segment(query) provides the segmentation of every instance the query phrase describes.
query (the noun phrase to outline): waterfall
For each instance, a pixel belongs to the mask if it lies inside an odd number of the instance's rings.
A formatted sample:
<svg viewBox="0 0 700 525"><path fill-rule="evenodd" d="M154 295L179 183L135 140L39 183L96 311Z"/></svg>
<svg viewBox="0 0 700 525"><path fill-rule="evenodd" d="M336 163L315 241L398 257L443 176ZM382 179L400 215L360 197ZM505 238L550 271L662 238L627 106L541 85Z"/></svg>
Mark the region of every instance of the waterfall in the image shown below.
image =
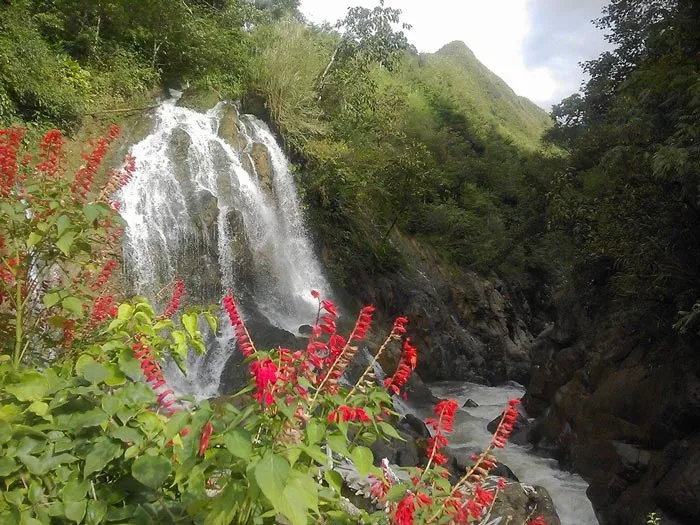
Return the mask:
<svg viewBox="0 0 700 525"><path fill-rule="evenodd" d="M313 288L329 295L329 287L309 240L288 159L265 123L250 115L240 115L232 103L220 103L205 113L177 106L177 94L157 109L152 133L130 149L137 162L134 178L119 194L122 216L127 224L124 248L127 276L136 292L161 304L167 301L169 290L161 291L175 279L184 279L189 303L205 305L218 302L226 291L233 289L243 305L244 312L252 309L274 326L296 334L300 325L313 323L318 305L309 293ZM171 374L171 381L179 391L202 397L218 394L221 371L231 353L231 334L223 323L218 338L209 333L207 357L190 359L187 379Z"/></svg>

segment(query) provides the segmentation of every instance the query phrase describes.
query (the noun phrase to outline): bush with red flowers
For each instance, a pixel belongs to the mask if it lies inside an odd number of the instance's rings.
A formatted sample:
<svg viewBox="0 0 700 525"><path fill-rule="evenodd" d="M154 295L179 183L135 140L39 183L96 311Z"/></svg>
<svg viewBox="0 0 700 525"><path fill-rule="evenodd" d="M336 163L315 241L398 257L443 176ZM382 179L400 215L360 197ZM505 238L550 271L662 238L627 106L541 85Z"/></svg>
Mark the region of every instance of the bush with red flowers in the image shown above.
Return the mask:
<svg viewBox="0 0 700 525"><path fill-rule="evenodd" d="M343 376L371 328L374 307L363 307L349 335L337 332L337 307L312 290L320 308L306 348L260 350L251 339L235 298L229 294L221 301L250 374L249 386L232 398L214 403L179 397L168 385L161 363L170 359L184 371L188 352L205 352L203 329L217 330L218 318L209 310L182 307L186 299L183 282L174 282L172 297L160 314L145 298L119 302L108 288L116 263L108 253L119 233L118 205L107 200L113 191L131 176L133 160L120 172L109 173L101 190L95 188L106 149L116 136L116 129L94 143L82 166L72 177L67 171L59 132L46 134L36 153L23 154L21 129L0 131L0 364L0 523L30 525L127 523L132 524L265 524L284 518L290 524L329 523L439 524L479 522L487 516L502 486L485 482L496 461L492 451L505 445L517 414L511 401L491 442L456 484L450 483L443 450L453 429L457 404L453 399L439 402L426 422L433 434L428 442L428 462L403 474L374 455L369 447L378 439L401 438L393 426L393 395L401 395L418 362L418 350L406 336L408 320L399 317L357 382L347 386ZM348 487L340 473L350 467L366 479L374 499L359 509L344 498ZM397 369L382 383L374 375L375 364L392 345L402 350Z"/></svg>

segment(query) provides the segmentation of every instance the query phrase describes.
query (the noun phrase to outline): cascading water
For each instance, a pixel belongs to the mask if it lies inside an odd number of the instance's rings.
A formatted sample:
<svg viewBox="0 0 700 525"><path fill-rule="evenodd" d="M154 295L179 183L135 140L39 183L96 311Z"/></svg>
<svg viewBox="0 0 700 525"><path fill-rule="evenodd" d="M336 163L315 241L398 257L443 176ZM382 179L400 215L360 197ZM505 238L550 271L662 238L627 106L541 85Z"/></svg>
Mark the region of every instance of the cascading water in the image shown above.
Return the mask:
<svg viewBox="0 0 700 525"><path fill-rule="evenodd" d="M510 444L505 449L497 451L498 459L508 466L524 483L545 487L552 497L562 525L599 525L591 504L586 495L587 483L578 475L563 471L559 469L557 460L535 455L526 447ZM456 382L431 384L431 391L439 398L455 398L461 407L468 398L474 400L479 406L459 410L455 418L455 430L450 436L450 445L468 456L473 449L483 449L489 442L492 436L487 430L487 424L500 415L508 400L514 398L520 398L524 393L523 387L514 383L500 387L489 387L470 383ZM423 417L430 415L430 411L422 407L413 409L414 412Z"/></svg>
<svg viewBox="0 0 700 525"><path fill-rule="evenodd" d="M130 150L136 159L136 169L133 179L120 193L121 213L127 223L125 249L126 268L136 292L162 303L168 299L159 291L174 279L183 279L191 302L197 304L217 303L226 290L234 289L243 302L252 306L274 326L296 334L299 326L315 320L317 304L309 293L313 288L329 294L329 287L308 238L288 161L269 128L253 116L239 115L233 105L223 102L204 114L177 105L177 95L157 108L153 132ZM170 373L172 385L182 392L206 397L218 394L220 374L230 354L231 336L223 322L219 338L210 337L207 357L190 359L188 379Z"/></svg>

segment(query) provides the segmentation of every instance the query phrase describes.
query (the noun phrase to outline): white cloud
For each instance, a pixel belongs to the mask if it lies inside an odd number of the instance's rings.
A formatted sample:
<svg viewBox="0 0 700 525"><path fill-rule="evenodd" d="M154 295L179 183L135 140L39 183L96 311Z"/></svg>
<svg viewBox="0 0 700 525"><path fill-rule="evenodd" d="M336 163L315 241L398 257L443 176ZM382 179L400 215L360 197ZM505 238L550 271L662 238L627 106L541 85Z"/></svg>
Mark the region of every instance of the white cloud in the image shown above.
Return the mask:
<svg viewBox="0 0 700 525"><path fill-rule="evenodd" d="M529 5L534 0L406 0L387 0L386 5L403 10L402 20L414 26L408 33L409 40L421 51L434 52L448 42L460 40L465 42L481 62L502 78L519 94L529 98L547 109L562 97L577 89L581 79L580 69L568 67L558 70L556 56L566 50L559 47L563 40L557 40L551 51L552 59L528 63L525 54L526 45L532 47L532 36L546 40L547 36L538 25L538 20L531 17L539 13ZM318 23L325 21L333 22L344 16L348 7L355 6L374 7L378 0L302 0L301 11L311 20ZM599 4L602 0L582 0L576 9L571 9L571 14L581 26L588 26L591 16L579 6L592 2ZM572 4L572 0L550 0L549 4ZM582 58L572 58L574 65ZM572 45L578 44L574 37Z"/></svg>

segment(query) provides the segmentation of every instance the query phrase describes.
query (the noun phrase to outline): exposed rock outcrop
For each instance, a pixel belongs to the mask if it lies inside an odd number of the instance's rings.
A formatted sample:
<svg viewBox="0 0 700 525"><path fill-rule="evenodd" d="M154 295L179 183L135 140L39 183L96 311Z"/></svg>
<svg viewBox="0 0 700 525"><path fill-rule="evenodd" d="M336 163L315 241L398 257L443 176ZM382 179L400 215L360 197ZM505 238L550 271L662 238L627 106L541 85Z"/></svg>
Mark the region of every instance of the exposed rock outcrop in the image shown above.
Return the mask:
<svg viewBox="0 0 700 525"><path fill-rule="evenodd" d="M589 496L603 525L625 525L644 522L649 512L655 511L662 519L661 524L700 524L700 352L669 330L660 338L644 336L629 323L613 323L601 308L593 321L591 312L571 295L560 298L558 319L555 325L542 332L530 348L533 364L530 386L523 401L529 414L539 416L529 435L536 445L552 452L566 465L590 480Z"/></svg>
<svg viewBox="0 0 700 525"><path fill-rule="evenodd" d="M410 267L380 276L356 276L355 293L364 304L374 304L385 317L387 325L393 315L406 315L410 321L409 333L419 346L419 358L418 372L424 380L463 380L492 384L498 384L510 380L527 383L530 371L529 348L533 340L532 333L543 325L542 319L532 313L526 299L516 286L507 284L494 276L484 277L474 272L450 268L412 241L405 241L401 248L411 260ZM389 372L393 367L382 363Z"/></svg>

